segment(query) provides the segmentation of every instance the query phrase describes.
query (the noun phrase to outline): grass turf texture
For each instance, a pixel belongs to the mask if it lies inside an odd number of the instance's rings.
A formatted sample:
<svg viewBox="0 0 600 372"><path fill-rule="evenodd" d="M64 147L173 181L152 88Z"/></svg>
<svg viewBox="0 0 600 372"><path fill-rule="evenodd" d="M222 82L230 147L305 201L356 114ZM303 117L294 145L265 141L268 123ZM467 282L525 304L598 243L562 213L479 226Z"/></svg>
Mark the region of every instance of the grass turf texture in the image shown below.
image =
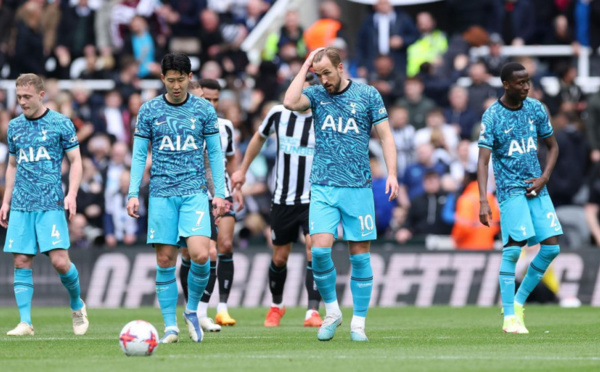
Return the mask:
<svg viewBox="0 0 600 372"><path fill-rule="evenodd" d="M305 308L288 309L280 328L264 328L263 323L266 309L231 309L231 314L239 323L233 327L224 327L220 333L208 333L200 345L190 340L179 309L180 343L160 346L152 357L126 357L119 348L118 335L123 325L133 319L144 319L154 324L162 337L162 322L158 308L129 309L89 309L90 328L86 336L80 337L73 336L69 309L65 308L33 308L33 317L36 335L32 337L9 337L4 334L18 323L17 308L0 308L0 371L182 371L187 370L222 371L376 371L587 371L600 370L598 309L588 307L565 309L552 306L527 306L526 322L530 335L502 334L502 321L499 308L451 308L447 307L417 308L371 308L367 322L368 343L354 343L350 341L351 309L344 309L344 322L331 342L318 342L315 328L302 328Z"/></svg>

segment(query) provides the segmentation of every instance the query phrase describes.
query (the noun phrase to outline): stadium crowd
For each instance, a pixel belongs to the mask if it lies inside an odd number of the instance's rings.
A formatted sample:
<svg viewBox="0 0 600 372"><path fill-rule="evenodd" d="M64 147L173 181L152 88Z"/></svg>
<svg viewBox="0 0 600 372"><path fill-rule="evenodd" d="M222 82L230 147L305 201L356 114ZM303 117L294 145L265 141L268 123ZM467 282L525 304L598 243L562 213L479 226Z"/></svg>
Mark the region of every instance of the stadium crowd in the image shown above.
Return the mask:
<svg viewBox="0 0 600 372"><path fill-rule="evenodd" d="M466 249L491 249L499 229L497 207L492 229L480 225L478 216L479 198L474 179L478 152L477 143L482 112L500 95L502 89L489 83L490 78L499 76L501 66L509 60L501 54L502 45L573 45L575 52L583 45L597 51L600 43L600 0L445 0L444 5L448 23L442 31L431 13L419 12L413 16L383 0L369 8L356 35L350 35L338 1L320 1L319 19L304 30L298 10L287 10L282 28L267 37L260 64L251 63L240 45L275 1L249 0L0 0L0 67L12 79L27 71L46 77L46 106L70 117L76 127L83 157L83 179L77 200L79 212L70 225L73 248L85 248L134 244L147 234L143 218L137 221L128 217L126 209L133 130L140 105L162 91L140 88L141 79L159 79L161 56L168 52L183 52L199 61L194 71L197 78L219 79L223 87L218 115L231 120L236 130L237 158L241 158L250 139L271 107L281 101L281 96L301 66L308 51L320 46L334 46L341 50L346 77L365 81L377 88L386 104L398 152L398 173L403 192L398 201L388 202L384 192L386 175L381 147L374 137L370 147L378 234L401 244L415 242ZM573 57L517 58L530 72L532 87L529 95L542 101L548 108L561 153L548 187L567 234L564 246L600 245L600 92L587 96L575 82L577 71ZM270 203L270 178L278 143L269 140L251 167L243 190L246 206L238 216L236 238L242 246L252 237L269 236L267 223ZM18 107L7 107L6 92L0 91L0 173L3 179L7 158L6 132L10 119L21 113ZM87 79L111 79L116 85L110 91L90 90L86 84ZM558 92L547 92L540 83L543 76L556 76L560 82ZM470 48L489 45L490 54L480 58L470 58ZM59 90L58 79L76 80L71 90ZM470 86L456 84L460 77L470 77ZM495 204L493 179L489 184L491 205ZM147 192L149 168L144 182Z"/></svg>

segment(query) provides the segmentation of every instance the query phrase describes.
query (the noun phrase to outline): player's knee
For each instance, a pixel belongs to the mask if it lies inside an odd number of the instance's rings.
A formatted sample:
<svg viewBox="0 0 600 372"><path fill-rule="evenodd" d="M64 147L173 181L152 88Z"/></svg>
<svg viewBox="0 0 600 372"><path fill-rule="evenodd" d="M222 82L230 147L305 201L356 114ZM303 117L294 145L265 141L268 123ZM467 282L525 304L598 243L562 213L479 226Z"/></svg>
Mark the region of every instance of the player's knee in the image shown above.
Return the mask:
<svg viewBox="0 0 600 372"><path fill-rule="evenodd" d="M219 241L218 250L220 254L232 254L233 252L233 244L231 239L224 239Z"/></svg>
<svg viewBox="0 0 600 372"><path fill-rule="evenodd" d="M183 248L182 247L181 252L182 259L188 260L189 262L190 258L190 255L188 250Z"/></svg>
<svg viewBox="0 0 600 372"><path fill-rule="evenodd" d="M508 261L513 262L517 262L520 256L521 252L521 247L511 246L509 247L505 247L503 250L502 255L502 259Z"/></svg>
<svg viewBox="0 0 600 372"><path fill-rule="evenodd" d="M209 260L209 253L207 252L201 251L203 252L194 253L193 255L190 251L191 260L197 264L203 265L204 264Z"/></svg>
<svg viewBox="0 0 600 372"><path fill-rule="evenodd" d="M175 266L175 261L174 263L170 256L165 254L166 255L157 255L157 265L162 268L166 268L170 267Z"/></svg>
<svg viewBox="0 0 600 372"><path fill-rule="evenodd" d="M32 267L32 259L26 256L22 255L23 256L18 256L14 258L14 267L17 269L31 269Z"/></svg>
<svg viewBox="0 0 600 372"><path fill-rule="evenodd" d="M554 259L560 252L560 247L557 245L541 245L540 251L539 254L550 261Z"/></svg>
<svg viewBox="0 0 600 372"><path fill-rule="evenodd" d="M54 267L56 271L62 274L67 273L70 268L71 264L70 260L66 259L63 257L59 257L51 260L51 263L53 267Z"/></svg>
<svg viewBox="0 0 600 372"><path fill-rule="evenodd" d="M278 255L274 254L272 258L272 260L275 266L279 268L283 267L287 265L287 256L282 255Z"/></svg>

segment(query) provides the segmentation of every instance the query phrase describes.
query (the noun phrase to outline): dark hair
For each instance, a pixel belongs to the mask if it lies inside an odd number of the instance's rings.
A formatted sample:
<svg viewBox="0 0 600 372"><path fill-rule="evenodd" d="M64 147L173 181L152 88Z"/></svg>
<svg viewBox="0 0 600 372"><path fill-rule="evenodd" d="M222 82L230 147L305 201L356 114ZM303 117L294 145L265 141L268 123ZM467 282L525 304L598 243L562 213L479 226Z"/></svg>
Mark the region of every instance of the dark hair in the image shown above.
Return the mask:
<svg viewBox="0 0 600 372"><path fill-rule="evenodd" d="M176 71L188 76L191 72L191 63L189 58L185 54L181 53L169 53L164 56L161 62L161 71L164 76L170 70Z"/></svg>
<svg viewBox="0 0 600 372"><path fill-rule="evenodd" d="M197 90L195 89L200 89L202 88L201 84L197 81L195 80L191 80L188 85L188 91Z"/></svg>
<svg viewBox="0 0 600 372"><path fill-rule="evenodd" d="M507 82L511 79L514 72L526 70L524 66L522 64L515 62L511 62L506 64L502 67L502 68L500 77L502 82L507 81Z"/></svg>
<svg viewBox="0 0 600 372"><path fill-rule="evenodd" d="M216 79L201 79L199 83L204 88L220 91L221 89L221 87L219 83Z"/></svg>

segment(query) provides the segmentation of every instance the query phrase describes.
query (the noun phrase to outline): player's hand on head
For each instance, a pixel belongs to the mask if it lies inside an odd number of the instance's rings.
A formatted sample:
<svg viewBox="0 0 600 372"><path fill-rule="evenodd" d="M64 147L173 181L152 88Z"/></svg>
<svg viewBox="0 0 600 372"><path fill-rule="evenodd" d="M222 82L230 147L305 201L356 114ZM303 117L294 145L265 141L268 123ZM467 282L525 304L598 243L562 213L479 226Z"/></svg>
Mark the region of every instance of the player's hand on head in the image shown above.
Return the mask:
<svg viewBox="0 0 600 372"><path fill-rule="evenodd" d="M9 214L10 206L9 204L2 204L2 206L0 210L0 226L7 228L8 224L8 218Z"/></svg>
<svg viewBox="0 0 600 372"><path fill-rule="evenodd" d="M312 51L307 58L306 63L310 64L309 65L309 67L312 67L312 65L315 55L321 51L325 49L323 46Z"/></svg>
<svg viewBox="0 0 600 372"><path fill-rule="evenodd" d="M487 201L483 201L481 202L480 203L480 209L479 216L480 222L484 225L488 227L490 227L489 222L492 218L492 212L490 207Z"/></svg>
<svg viewBox="0 0 600 372"><path fill-rule="evenodd" d="M135 197L133 197L128 200L127 207L127 211L129 216L135 218L139 218L139 213L138 215L139 207L139 199Z"/></svg>
<svg viewBox="0 0 600 372"><path fill-rule="evenodd" d="M399 194L400 190L400 189L397 178L395 176L389 175L386 181L386 194L389 194L389 199L387 200L391 201L397 198Z"/></svg>
<svg viewBox="0 0 600 372"><path fill-rule="evenodd" d="M69 213L69 218L68 216L69 222L75 216L76 212L76 197L71 195L67 195L64 200L64 207Z"/></svg>

